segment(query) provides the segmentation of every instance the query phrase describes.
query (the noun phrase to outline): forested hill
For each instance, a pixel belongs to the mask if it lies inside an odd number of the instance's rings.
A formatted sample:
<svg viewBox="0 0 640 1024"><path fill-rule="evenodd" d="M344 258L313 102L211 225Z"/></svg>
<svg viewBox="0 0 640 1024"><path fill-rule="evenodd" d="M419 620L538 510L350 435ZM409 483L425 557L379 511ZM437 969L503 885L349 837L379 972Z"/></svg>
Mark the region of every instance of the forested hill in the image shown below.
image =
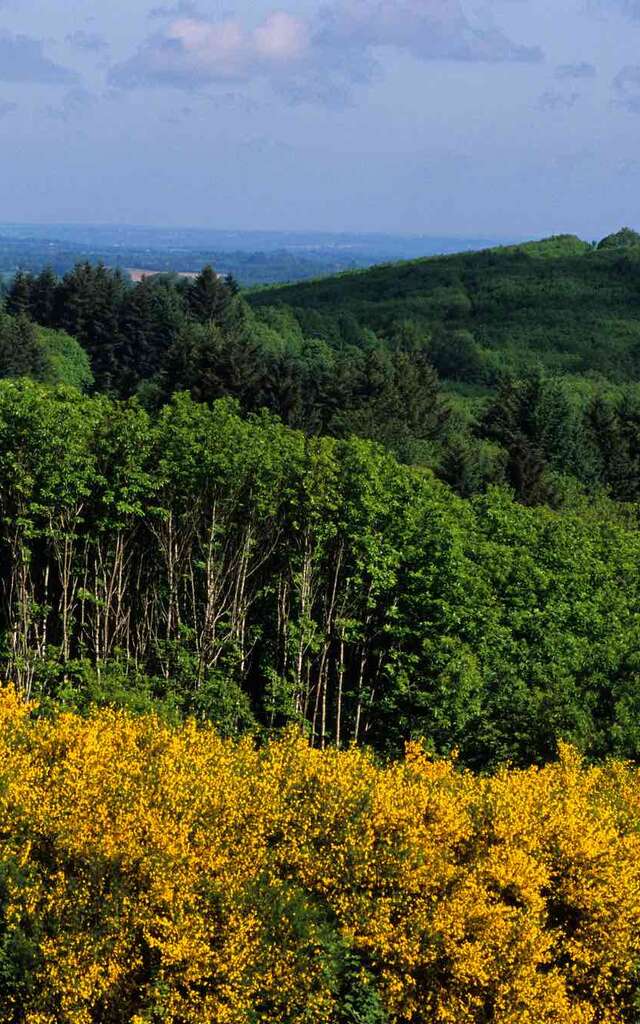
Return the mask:
<svg viewBox="0 0 640 1024"><path fill-rule="evenodd" d="M617 381L640 378L640 235L626 228L595 245L568 234L522 245L405 262L279 288L266 288L250 295L254 309L283 304L293 308L305 330L327 338L339 332L346 319L381 335L391 336L402 322L430 338L427 346L433 362L443 377L475 384L492 384L504 370L520 373L538 365L555 372L603 374Z"/></svg>

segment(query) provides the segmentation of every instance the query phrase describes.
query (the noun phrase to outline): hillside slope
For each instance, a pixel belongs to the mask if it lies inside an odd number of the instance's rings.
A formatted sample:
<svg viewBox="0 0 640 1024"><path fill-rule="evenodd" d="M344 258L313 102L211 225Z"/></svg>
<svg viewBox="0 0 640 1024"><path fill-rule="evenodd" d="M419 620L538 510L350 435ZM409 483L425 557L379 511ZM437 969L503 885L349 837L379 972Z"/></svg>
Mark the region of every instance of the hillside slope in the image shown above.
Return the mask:
<svg viewBox="0 0 640 1024"><path fill-rule="evenodd" d="M255 309L282 304L292 307L304 328L339 342L346 318L392 342L401 324L412 323L422 337L430 337L436 364L444 376L473 383L492 383L503 369L523 371L539 364L549 370L581 374L596 372L619 381L640 378L640 236L626 229L595 247L573 236L562 236L524 245L399 263L285 287L265 289L248 296Z"/></svg>

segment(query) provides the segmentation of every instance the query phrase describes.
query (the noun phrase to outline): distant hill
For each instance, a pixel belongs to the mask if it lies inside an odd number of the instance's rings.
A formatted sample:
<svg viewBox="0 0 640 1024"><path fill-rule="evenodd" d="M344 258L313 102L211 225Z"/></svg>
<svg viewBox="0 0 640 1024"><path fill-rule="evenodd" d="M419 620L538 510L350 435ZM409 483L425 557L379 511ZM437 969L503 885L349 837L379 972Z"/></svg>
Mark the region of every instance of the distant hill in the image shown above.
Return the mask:
<svg viewBox="0 0 640 1024"><path fill-rule="evenodd" d="M626 228L596 246L569 234L517 245L392 264L281 288L262 289L248 296L255 309L285 305L292 308L304 328L325 336L338 336L346 320L393 342L402 326L431 339L432 356L441 373L450 379L491 385L504 370L523 371L539 365L549 370L580 374L601 374L618 381L640 378L640 236Z"/></svg>
<svg viewBox="0 0 640 1024"><path fill-rule="evenodd" d="M633 230L628 228L623 228L614 234L608 236L601 241L598 246L598 250L627 248L640 246L640 234Z"/></svg>
<svg viewBox="0 0 640 1024"><path fill-rule="evenodd" d="M582 240L577 235L563 234L535 241L531 241L501 248L500 251L508 253L524 252L528 255L543 258L552 258L581 256L592 250L593 246L589 243Z"/></svg>

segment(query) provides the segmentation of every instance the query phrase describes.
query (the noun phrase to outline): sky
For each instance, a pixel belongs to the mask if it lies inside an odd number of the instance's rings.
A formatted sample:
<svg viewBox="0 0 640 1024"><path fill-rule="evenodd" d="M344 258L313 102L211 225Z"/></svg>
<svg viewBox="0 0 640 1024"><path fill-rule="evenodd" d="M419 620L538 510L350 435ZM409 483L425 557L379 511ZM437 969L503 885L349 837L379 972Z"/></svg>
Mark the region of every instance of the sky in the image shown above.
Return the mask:
<svg viewBox="0 0 640 1024"><path fill-rule="evenodd" d="M229 0L0 0L0 222L135 224L233 229L359 231L517 239L572 231L591 240L625 225L640 227L640 0L290 0Z"/></svg>

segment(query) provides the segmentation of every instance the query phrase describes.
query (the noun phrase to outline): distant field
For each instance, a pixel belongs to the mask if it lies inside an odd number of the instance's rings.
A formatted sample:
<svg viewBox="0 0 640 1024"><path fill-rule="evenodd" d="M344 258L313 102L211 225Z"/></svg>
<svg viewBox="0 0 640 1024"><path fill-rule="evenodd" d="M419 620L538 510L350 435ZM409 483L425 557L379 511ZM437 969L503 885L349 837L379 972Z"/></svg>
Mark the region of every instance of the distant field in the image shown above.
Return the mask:
<svg viewBox="0 0 640 1024"><path fill-rule="evenodd" d="M146 228L56 225L22 225L0 224L0 275L12 276L19 269L36 272L49 265L59 274L64 274L79 262L103 263L110 267L152 273L193 274L207 264L213 265L221 274L234 276L244 286L291 283L397 260L481 248L491 244L485 240L430 237L426 236L336 235L321 233L212 231L201 229L150 229Z"/></svg>
<svg viewBox="0 0 640 1024"><path fill-rule="evenodd" d="M159 272L152 269L134 268L126 267L125 271L132 282L138 283L147 278L157 276ZM191 280L198 276L199 271L192 271L182 272L176 274L177 277Z"/></svg>

